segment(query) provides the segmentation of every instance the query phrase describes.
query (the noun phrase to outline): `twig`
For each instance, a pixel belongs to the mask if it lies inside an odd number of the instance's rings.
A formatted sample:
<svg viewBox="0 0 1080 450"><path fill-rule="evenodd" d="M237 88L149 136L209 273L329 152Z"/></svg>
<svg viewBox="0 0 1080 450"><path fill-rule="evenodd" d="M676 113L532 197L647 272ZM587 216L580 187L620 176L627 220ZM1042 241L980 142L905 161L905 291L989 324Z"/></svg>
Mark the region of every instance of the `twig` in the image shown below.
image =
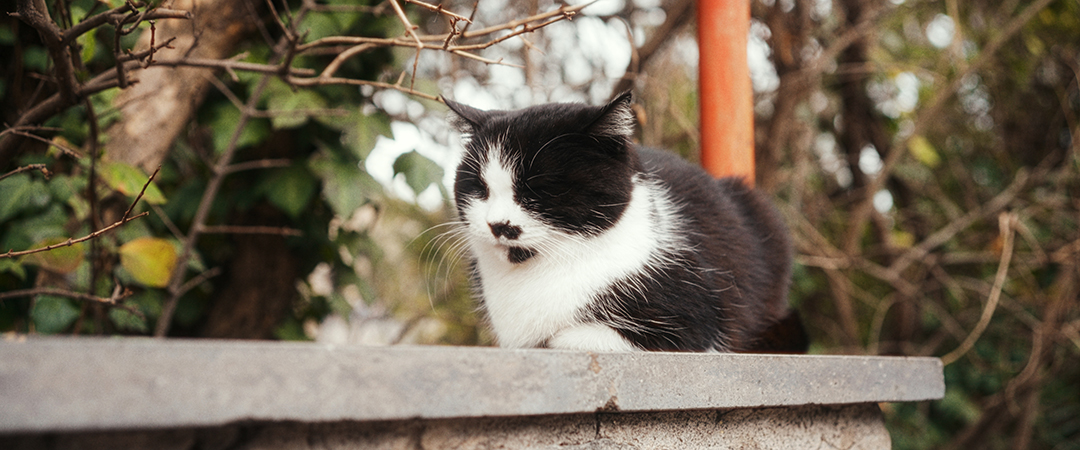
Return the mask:
<svg viewBox="0 0 1080 450"><path fill-rule="evenodd" d="M131 221L148 215L150 212L144 212L134 216L128 217L135 206L143 196L147 187L148 187L160 169L160 166L148 179L139 193L120 220L108 226L77 239L71 238L61 243L49 245L41 248L16 252L9 249L7 253L0 254L0 258L12 258L42 252L49 251L57 248L69 246L93 239L105 233L121 226Z"/></svg>
<svg viewBox="0 0 1080 450"><path fill-rule="evenodd" d="M181 296L203 283L220 274L222 271L220 267L214 267L214 268L204 271L191 279L180 287L179 291Z"/></svg>
<svg viewBox="0 0 1080 450"><path fill-rule="evenodd" d="M144 184L140 192L136 198L125 212L121 221L127 218L137 203L143 196L147 188L152 182L161 169L159 165Z"/></svg>
<svg viewBox="0 0 1080 450"><path fill-rule="evenodd" d="M407 34L412 37L416 44L417 50L422 49L424 45L419 36L416 32L417 26L412 24L396 0L388 0L399 19L405 27Z"/></svg>
<svg viewBox="0 0 1080 450"><path fill-rule="evenodd" d="M330 77L328 78L319 77L311 78L296 78L290 77L286 80L291 84L297 86L315 86L341 84L362 86L366 85L378 88L389 89L395 90L412 95L434 101L441 101L439 97L419 91L414 90L398 84L392 84L383 82L345 78Z"/></svg>
<svg viewBox="0 0 1080 450"><path fill-rule="evenodd" d="M453 18L457 20L465 21L467 23L473 22L470 19L447 10L442 7L442 5L433 5L417 0L404 0L405 2L419 6L440 14L446 15Z"/></svg>
<svg viewBox="0 0 1080 450"><path fill-rule="evenodd" d="M126 220L116 222L106 227L78 239L71 238L61 243L49 245L45 247L29 250L15 252L9 249L6 253L0 254L0 258L11 258L48 251L58 248L69 246L90 240L95 238L127 223L134 220L148 215L150 212L144 212L134 216L124 219Z"/></svg>
<svg viewBox="0 0 1080 450"><path fill-rule="evenodd" d="M424 45L416 31L418 28L416 25L412 24L405 14L396 0L388 0L399 19L405 27L408 35L412 36L415 42L416 51L413 60L413 74L410 81L409 89L413 90L415 83L416 75L419 62L420 54L424 47Z"/></svg>
<svg viewBox="0 0 1080 450"><path fill-rule="evenodd" d="M273 168L288 167L292 165L292 160L282 158L284 159L265 159L233 164L228 166L224 170L228 173L233 173L247 170Z"/></svg>
<svg viewBox="0 0 1080 450"><path fill-rule="evenodd" d="M303 231L294 228L263 226L243 226L218 225L214 226L204 226L200 228L200 232L206 234L262 234L288 236L303 236Z"/></svg>
<svg viewBox="0 0 1080 450"><path fill-rule="evenodd" d="M109 297L101 297L57 288L39 287L0 293L0 301L13 298L30 297L40 295L47 295L60 296L79 300L121 306L116 303L133 295L132 291L126 289L121 293L116 293Z"/></svg>
<svg viewBox="0 0 1080 450"><path fill-rule="evenodd" d="M941 357L943 364L948 365L954 362L970 350L989 324L1000 298L1014 249L1013 244L1015 233L1016 223L1018 219L1016 215L1002 212L999 216L999 228L1001 232L1003 250L991 292L979 321L964 341L953 351Z"/></svg>
<svg viewBox="0 0 1080 450"><path fill-rule="evenodd" d="M6 130L13 134L30 138L44 143L50 146L54 146L64 153L75 158L82 158L82 155L75 150L67 146L34 134L19 130Z"/></svg>
<svg viewBox="0 0 1080 450"><path fill-rule="evenodd" d="M956 235L982 218L1004 209L1023 190L1030 178L1026 171L1020 171L1009 186L995 197L977 209L971 211L943 227L929 236L916 246L909 249L896 260L888 269L891 277L899 277L901 272L911 264L927 255L930 251L947 242Z"/></svg>
<svg viewBox="0 0 1080 450"><path fill-rule="evenodd" d="M271 65L237 61L231 59L219 60L188 57L189 58L167 59L155 59L153 65L159 66L167 66L171 67L180 66L213 68L229 70L240 70L250 72L264 73L273 74L281 72L281 67L275 65ZM316 74L315 70L303 68L289 68L289 75L302 76L310 76Z"/></svg>
<svg viewBox="0 0 1080 450"><path fill-rule="evenodd" d="M48 180L51 176L51 172L47 168L46 164L31 164L26 166L20 167L14 170L0 176L0 181L10 176L20 173L24 172L37 170L42 172L43 176Z"/></svg>

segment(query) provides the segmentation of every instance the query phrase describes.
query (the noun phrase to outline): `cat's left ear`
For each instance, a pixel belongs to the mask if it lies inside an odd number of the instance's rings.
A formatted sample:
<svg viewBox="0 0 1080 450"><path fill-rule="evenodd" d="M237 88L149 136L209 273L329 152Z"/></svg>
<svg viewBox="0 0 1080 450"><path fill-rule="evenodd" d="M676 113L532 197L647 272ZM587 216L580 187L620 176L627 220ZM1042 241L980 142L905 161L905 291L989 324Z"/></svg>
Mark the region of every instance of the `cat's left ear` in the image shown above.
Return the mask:
<svg viewBox="0 0 1080 450"><path fill-rule="evenodd" d="M471 133L481 125L485 120L487 112L441 97L443 101L456 116L451 122L453 126L463 133Z"/></svg>
<svg viewBox="0 0 1080 450"><path fill-rule="evenodd" d="M630 91L626 91L616 97L601 109L601 113L597 118L588 128L590 134L597 136L620 138L628 138L632 137L636 120L631 104L632 96Z"/></svg>

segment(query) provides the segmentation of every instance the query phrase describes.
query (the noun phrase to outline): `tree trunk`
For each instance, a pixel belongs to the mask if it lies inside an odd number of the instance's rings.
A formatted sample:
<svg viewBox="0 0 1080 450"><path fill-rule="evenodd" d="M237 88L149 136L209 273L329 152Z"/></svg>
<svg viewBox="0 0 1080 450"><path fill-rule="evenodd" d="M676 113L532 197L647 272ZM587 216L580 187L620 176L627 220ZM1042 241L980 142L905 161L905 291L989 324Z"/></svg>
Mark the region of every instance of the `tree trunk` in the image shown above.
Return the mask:
<svg viewBox="0 0 1080 450"><path fill-rule="evenodd" d="M178 135L188 123L205 96L210 83L209 77L215 76L212 69L189 67L151 67L137 73L138 82L121 93L115 101L122 113L122 119L108 128L105 154L108 159L137 166L150 173L164 160ZM193 21L159 21L154 32L145 31L136 49L148 49L152 40L156 45L175 37L170 47L155 53L155 58L199 58L218 59L231 57L239 37L251 30L251 25L258 21L246 19L256 10L248 0L174 0L170 8L192 11Z"/></svg>

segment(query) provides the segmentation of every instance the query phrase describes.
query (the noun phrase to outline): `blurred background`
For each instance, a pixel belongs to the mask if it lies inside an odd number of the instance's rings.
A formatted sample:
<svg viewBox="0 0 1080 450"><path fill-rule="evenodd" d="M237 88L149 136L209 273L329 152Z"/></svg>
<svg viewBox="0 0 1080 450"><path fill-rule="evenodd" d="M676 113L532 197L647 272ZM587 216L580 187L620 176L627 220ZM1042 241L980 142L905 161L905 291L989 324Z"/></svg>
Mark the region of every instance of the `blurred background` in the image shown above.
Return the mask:
<svg viewBox="0 0 1080 450"><path fill-rule="evenodd" d="M619 91L634 90L642 144L669 149L694 162L698 147L695 3L687 0L602 0L583 8L542 0L449 1L439 7L415 1L183 0L143 3L59 0L5 5L0 20L0 252L0 300L0 329L9 339L21 334L114 335L300 340L347 344L493 344L468 288L467 262L453 233L450 187L460 148L438 95L481 108L513 109L546 102L604 102ZM1080 449L1080 151L1080 3L1074 0L992 1L753 0L748 52L754 91L757 185L775 196L798 247L791 300L810 329L813 353L939 356L945 361L946 395L941 401L883 406L896 448L1005 448ZM44 8L64 39L43 39L27 8Z"/></svg>

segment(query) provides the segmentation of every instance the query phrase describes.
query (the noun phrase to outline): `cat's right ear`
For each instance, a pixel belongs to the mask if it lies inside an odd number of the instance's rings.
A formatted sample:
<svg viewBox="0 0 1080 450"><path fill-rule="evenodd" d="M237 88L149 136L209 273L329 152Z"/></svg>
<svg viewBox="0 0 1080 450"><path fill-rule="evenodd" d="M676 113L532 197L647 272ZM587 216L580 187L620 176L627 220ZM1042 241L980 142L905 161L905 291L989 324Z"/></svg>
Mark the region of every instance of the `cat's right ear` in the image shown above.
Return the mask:
<svg viewBox="0 0 1080 450"><path fill-rule="evenodd" d="M451 124L462 133L471 134L483 123L486 117L486 112L463 104L452 101L441 96L443 101L455 115L451 120Z"/></svg>

